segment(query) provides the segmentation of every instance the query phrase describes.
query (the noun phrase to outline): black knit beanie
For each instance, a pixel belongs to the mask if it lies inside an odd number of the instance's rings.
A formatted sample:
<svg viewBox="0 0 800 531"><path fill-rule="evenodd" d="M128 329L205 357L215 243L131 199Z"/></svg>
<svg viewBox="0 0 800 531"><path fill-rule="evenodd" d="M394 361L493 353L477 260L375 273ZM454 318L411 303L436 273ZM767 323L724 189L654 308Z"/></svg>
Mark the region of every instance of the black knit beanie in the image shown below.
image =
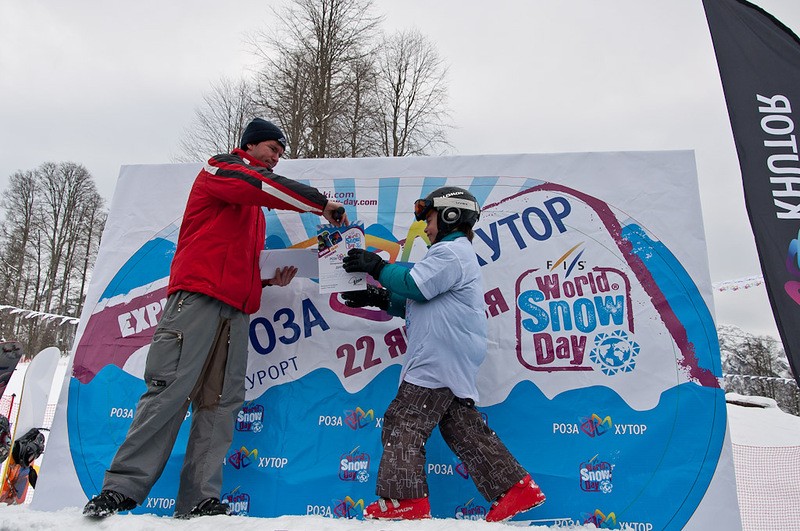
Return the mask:
<svg viewBox="0 0 800 531"><path fill-rule="evenodd" d="M286 140L282 131L276 125L269 121L259 118L255 118L246 127L241 137L240 148L246 150L248 144L257 144L266 140L277 140L286 150Z"/></svg>

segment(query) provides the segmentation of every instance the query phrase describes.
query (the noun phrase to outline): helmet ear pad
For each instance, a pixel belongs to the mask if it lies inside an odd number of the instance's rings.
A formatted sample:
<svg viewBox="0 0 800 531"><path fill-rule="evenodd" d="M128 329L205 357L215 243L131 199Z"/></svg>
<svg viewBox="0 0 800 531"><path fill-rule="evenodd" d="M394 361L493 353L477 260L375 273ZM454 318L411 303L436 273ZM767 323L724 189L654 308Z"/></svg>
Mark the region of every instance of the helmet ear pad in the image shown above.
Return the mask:
<svg viewBox="0 0 800 531"><path fill-rule="evenodd" d="M461 210L456 207L446 207L440 211L440 218L445 225L451 225L456 223L461 217Z"/></svg>

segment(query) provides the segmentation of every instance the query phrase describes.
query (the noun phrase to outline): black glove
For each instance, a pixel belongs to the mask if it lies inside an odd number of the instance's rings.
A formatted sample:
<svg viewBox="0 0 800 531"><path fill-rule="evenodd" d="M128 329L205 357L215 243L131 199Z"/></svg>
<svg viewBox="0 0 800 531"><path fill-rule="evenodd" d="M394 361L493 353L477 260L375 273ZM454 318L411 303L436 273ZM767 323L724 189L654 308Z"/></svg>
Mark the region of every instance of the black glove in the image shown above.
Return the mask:
<svg viewBox="0 0 800 531"><path fill-rule="evenodd" d="M359 249L351 249L343 260L343 267L345 271L349 273L356 272L365 272L369 274L377 280L383 268L387 263L375 253Z"/></svg>
<svg viewBox="0 0 800 531"><path fill-rule="evenodd" d="M348 307L358 308L366 306L375 306L387 312L389 303L389 290L368 284L366 290L340 293Z"/></svg>

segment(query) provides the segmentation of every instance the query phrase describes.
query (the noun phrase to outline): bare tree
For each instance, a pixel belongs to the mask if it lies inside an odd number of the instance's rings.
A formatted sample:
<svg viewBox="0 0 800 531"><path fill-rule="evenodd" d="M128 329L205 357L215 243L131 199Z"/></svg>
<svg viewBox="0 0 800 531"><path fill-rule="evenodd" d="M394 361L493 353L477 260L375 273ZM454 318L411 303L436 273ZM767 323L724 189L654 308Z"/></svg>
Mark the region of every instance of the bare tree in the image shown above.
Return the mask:
<svg viewBox="0 0 800 531"><path fill-rule="evenodd" d="M40 203L42 207L41 214L41 224L44 237L44 249L47 254L43 291L42 311L59 313L64 310L66 288L71 273L75 269L79 235L84 229L82 218L85 204L90 201L95 201L98 195L93 179L85 167L74 163L45 163L36 171L41 190Z"/></svg>
<svg viewBox="0 0 800 531"><path fill-rule="evenodd" d="M292 158L301 158L310 152L311 141L309 124L310 118L310 77L307 71L308 60L304 57L302 49L282 53L268 65L268 69L260 72L258 76L256 96L266 116L279 117L274 119L280 126L286 136L288 144L285 156ZM262 48L260 53L266 53Z"/></svg>
<svg viewBox="0 0 800 531"><path fill-rule="evenodd" d="M67 311L66 313L71 315L80 316L84 305L87 286L93 260L97 255L101 241L102 230L107 220L108 215L104 208L104 201L99 194L90 198L83 206L83 214L81 218L84 226L82 233L83 257L83 262L75 272L77 276L79 286L73 303L75 308L74 312Z"/></svg>
<svg viewBox="0 0 800 531"><path fill-rule="evenodd" d="M244 126L253 117L258 116L272 120L280 126L288 141L286 156L292 158L392 156L439 154L448 146L446 136L448 127L446 66L431 41L417 31L398 32L390 37L380 38L379 26L383 18L372 14L374 0L292 0L287 8L274 11L278 26L249 35L248 45L260 62L252 83L242 80L237 85L223 80L212 86L211 92L204 97L204 106L196 110L195 121L181 142L182 153L175 161L200 161L214 153L228 152L236 146Z"/></svg>
<svg viewBox="0 0 800 531"><path fill-rule="evenodd" d="M398 32L386 38L380 49L378 64L379 77L377 85L378 97L378 106L381 111L378 125L381 137L381 152L385 156L428 155L436 148L446 145L446 122L448 115L445 105L447 96L446 74L447 68L431 41L416 30Z"/></svg>
<svg viewBox="0 0 800 531"><path fill-rule="evenodd" d="M37 188L35 175L33 171L21 171L13 174L9 180L9 188L4 192L0 205L4 212L4 219L0 233L2 240L2 249L0 273L2 277L2 300L11 301L18 301L24 289L24 281L23 274L27 269L26 265L29 259L30 251L29 244L35 229L35 215Z"/></svg>
<svg viewBox="0 0 800 531"><path fill-rule="evenodd" d="M378 80L373 59L369 58L364 60L356 61L351 64L351 82L349 89L351 93L348 99L353 103L345 108L342 118L345 122L345 129L349 134L341 139L345 144L345 156L354 157L361 157L378 156L382 154L380 147L380 138L376 124L381 113L376 84Z"/></svg>
<svg viewBox="0 0 800 531"><path fill-rule="evenodd" d="M0 201L4 216L0 240L3 261L0 273L2 296L0 303L27 310L65 315L77 315L81 307L90 270L89 264L93 263L106 215L103 209L103 202L89 173L83 166L73 163L45 163L34 171L18 172L11 176L9 189L5 190ZM54 345L66 348L74 333L74 329L66 329L55 323L3 312L0 316L0 336L13 337L25 343L28 352L37 353L43 346Z"/></svg>
<svg viewBox="0 0 800 531"><path fill-rule="evenodd" d="M247 124L259 114L259 109L253 98L256 88L253 83L244 78L236 81L223 77L211 85L211 90L203 96L204 104L195 109L195 116L192 125L185 131L180 143L180 153L173 159L177 162L201 162L216 154L228 153L238 146L242 134Z"/></svg>
<svg viewBox="0 0 800 531"><path fill-rule="evenodd" d="M357 102L352 99L359 93L353 89L353 73L362 71L356 65L370 57L381 18L372 14L372 0L294 0L286 11L275 12L281 28L278 32L261 32L252 37L253 49L264 64L259 80L263 99L259 102L287 133L292 157L309 158L348 156L354 151L348 148L348 142L352 137L352 108Z"/></svg>
<svg viewBox="0 0 800 531"><path fill-rule="evenodd" d="M768 336L756 336L730 325L721 325L717 330L719 339L723 373L726 391L747 395L763 396L775 399L782 409L794 415L800 415L800 390L792 377L785 353L779 341Z"/></svg>

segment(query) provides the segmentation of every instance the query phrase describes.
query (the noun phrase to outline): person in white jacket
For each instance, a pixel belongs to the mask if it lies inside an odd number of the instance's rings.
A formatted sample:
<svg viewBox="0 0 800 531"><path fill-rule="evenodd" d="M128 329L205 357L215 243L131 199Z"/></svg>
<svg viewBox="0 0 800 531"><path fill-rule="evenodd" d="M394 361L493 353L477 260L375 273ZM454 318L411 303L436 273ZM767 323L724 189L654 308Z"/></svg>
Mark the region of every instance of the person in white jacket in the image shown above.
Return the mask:
<svg viewBox="0 0 800 531"><path fill-rule="evenodd" d="M472 246L473 228L480 215L480 208L474 196L465 189L443 186L415 203L415 218L426 221L425 233L432 244L425 256L410 269L383 261L377 254L359 249L352 249L342 263L347 272L367 272L384 287L369 286L367 290L341 294L350 307L376 306L395 316L406 317L408 345L398 393L386 411L381 435L383 452L379 467L376 490L379 499L364 510L365 517L380 519L418 519L431 517L425 471L425 444L437 424L444 441L465 464L479 492L493 504L485 520L501 521L544 503L545 495L483 419L475 407L478 396L475 377L487 351L487 324L484 309L484 293L478 260Z"/></svg>

